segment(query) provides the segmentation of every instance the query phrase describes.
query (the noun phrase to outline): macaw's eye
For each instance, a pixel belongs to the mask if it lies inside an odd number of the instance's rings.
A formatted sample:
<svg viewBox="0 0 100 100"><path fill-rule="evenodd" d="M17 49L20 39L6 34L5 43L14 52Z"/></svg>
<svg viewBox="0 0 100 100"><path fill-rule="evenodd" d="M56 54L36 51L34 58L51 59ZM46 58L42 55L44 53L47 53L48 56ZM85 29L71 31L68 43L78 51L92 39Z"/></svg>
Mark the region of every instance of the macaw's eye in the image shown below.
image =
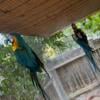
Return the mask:
<svg viewBox="0 0 100 100"><path fill-rule="evenodd" d="M13 42L13 36L12 35L8 35L7 37L10 42Z"/></svg>

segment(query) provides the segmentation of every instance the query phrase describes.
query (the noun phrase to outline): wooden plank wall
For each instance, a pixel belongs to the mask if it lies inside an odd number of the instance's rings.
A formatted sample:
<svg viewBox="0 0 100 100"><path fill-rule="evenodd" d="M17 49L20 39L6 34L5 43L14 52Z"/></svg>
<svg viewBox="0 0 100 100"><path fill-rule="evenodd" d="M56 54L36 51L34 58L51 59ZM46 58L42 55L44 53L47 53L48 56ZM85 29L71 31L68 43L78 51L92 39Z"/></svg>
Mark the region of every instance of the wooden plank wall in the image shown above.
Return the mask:
<svg viewBox="0 0 100 100"><path fill-rule="evenodd" d="M100 0L0 0L0 32L20 32L24 34L31 35L37 35L46 36L50 35L59 30L65 27L74 21L76 21L89 15L92 13L93 13L100 10Z"/></svg>

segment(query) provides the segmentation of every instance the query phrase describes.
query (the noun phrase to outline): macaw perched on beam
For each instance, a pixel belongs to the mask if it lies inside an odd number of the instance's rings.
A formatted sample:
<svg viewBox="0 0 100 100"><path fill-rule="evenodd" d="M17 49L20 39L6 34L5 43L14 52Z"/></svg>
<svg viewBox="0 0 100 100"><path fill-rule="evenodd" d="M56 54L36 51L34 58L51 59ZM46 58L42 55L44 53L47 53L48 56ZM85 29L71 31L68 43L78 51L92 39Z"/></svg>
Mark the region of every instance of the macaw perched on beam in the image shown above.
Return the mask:
<svg viewBox="0 0 100 100"><path fill-rule="evenodd" d="M10 41L12 44L12 49L16 57L17 62L22 65L26 68L28 68L30 71L30 73L33 84L33 86L35 81L36 86L40 89L43 96L45 100L48 100L45 98L49 98L48 96L40 84L37 76L37 72L42 72L42 69L48 74L44 67L44 64L43 64L35 53L28 45L24 40L19 33L10 33L8 36L8 40L6 41Z"/></svg>
<svg viewBox="0 0 100 100"><path fill-rule="evenodd" d="M80 45L80 46L84 51L86 55L86 56L92 64L93 65L92 69L94 70L92 71L99 71L100 73L100 70L95 61L93 55L92 56L93 51L88 42L87 36L86 35L82 30L77 28L77 27L73 22L72 26L72 30L73 28L74 34L72 36L76 43Z"/></svg>

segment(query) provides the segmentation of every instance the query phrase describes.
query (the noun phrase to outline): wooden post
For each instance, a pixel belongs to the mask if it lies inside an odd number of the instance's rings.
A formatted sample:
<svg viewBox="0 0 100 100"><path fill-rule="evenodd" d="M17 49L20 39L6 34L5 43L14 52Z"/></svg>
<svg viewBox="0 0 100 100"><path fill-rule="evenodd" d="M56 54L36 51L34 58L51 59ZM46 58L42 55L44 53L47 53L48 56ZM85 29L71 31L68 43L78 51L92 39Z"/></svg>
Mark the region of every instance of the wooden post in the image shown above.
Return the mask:
<svg viewBox="0 0 100 100"><path fill-rule="evenodd" d="M57 74L56 70L54 70L50 73L52 78L53 84L55 88L60 100L69 100L69 99L66 93L60 80L58 75Z"/></svg>

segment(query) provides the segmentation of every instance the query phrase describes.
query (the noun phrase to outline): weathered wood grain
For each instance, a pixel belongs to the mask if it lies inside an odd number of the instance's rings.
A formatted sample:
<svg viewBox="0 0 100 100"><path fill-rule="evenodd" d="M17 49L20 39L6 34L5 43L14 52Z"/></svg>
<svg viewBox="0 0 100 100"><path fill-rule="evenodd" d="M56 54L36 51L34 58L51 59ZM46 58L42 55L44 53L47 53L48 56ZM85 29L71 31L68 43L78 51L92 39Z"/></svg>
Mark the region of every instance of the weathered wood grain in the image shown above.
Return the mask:
<svg viewBox="0 0 100 100"><path fill-rule="evenodd" d="M51 33L53 33L65 27L74 21L79 20L79 19L84 17L90 14L99 10L100 10L100 0L0 0L0 32L20 32L27 35L40 35L42 36L51 35Z"/></svg>

